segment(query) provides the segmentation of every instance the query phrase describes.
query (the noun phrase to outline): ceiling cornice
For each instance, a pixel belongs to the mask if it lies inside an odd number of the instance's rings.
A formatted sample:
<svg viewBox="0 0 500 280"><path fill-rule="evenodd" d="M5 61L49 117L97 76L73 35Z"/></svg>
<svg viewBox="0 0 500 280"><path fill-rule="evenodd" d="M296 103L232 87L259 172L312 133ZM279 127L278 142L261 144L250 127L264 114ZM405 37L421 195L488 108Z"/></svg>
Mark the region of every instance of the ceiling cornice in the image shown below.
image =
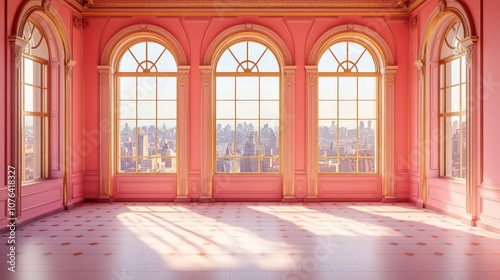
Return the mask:
<svg viewBox="0 0 500 280"><path fill-rule="evenodd" d="M334 1L330 0L281 0L279 1L261 0L149 0L63 0L76 9L87 15L126 14L156 14L161 15L180 14L184 13L189 14L205 14L205 15L225 13L229 15L244 14L278 14L282 15L289 14L302 14L307 13L312 15L319 14L357 14L361 15L374 14L407 14L418 8L421 4L428 0L338 0Z"/></svg>

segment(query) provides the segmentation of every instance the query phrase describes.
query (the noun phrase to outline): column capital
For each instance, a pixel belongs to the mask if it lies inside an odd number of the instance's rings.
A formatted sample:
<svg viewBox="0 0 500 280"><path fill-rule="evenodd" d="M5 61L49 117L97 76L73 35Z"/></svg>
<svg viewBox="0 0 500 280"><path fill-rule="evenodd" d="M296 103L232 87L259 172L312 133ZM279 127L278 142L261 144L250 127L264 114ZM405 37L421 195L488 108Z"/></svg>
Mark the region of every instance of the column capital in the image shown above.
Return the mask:
<svg viewBox="0 0 500 280"><path fill-rule="evenodd" d="M13 56L15 63L16 68L19 69L21 66L21 56L26 46L27 44L28 46L28 41L16 36L10 36L9 39L12 49L14 55Z"/></svg>
<svg viewBox="0 0 500 280"><path fill-rule="evenodd" d="M397 71L398 66L386 66L385 70L384 68L384 73L386 76L386 83L389 85L394 85L395 83L395 75Z"/></svg>
<svg viewBox="0 0 500 280"><path fill-rule="evenodd" d="M467 69L471 69L473 61L474 51L475 53L474 49L477 45L478 37L476 36L470 36L460 41L461 46L466 50L466 67Z"/></svg>

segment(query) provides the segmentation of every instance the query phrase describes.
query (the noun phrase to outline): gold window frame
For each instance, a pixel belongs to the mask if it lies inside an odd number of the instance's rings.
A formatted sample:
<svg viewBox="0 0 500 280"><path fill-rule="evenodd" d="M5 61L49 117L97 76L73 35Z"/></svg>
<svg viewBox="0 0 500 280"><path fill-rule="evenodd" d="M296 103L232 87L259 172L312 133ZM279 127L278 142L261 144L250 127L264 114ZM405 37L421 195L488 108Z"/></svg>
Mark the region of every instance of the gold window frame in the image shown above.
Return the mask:
<svg viewBox="0 0 500 280"><path fill-rule="evenodd" d="M465 147L467 137L462 137L467 133L461 123L466 123L467 111L466 112L467 99L467 84L465 58L466 53L460 44L460 40L458 32L461 25L463 30L462 23L457 20L450 24L440 44L440 52L439 69L440 73L439 86L439 130L440 139L439 143L440 167L440 177L448 178L462 181L466 179L466 171L463 167L467 168L464 162L466 160L465 156L466 152L462 147ZM454 117L459 117L459 164L460 168L458 176L447 175L447 167L448 161L452 161L452 158L447 158L446 151L448 145L453 146L452 139L447 139L446 121ZM446 112L446 91L454 87L459 87L459 111L454 111ZM460 65L458 74L459 82L455 83L447 84L447 80L448 74L446 70L446 65L449 64L457 60ZM454 37L457 43L457 46L452 46L446 40L450 32L455 32ZM443 57L442 51L444 47L448 47L449 49L453 49L453 54Z"/></svg>
<svg viewBox="0 0 500 280"><path fill-rule="evenodd" d="M280 173L282 168L282 129L283 124L282 121L282 79L282 66L279 61L279 57L268 43L256 38L241 38L232 42L219 52L220 54L216 61L214 69L214 117L213 117L215 133L214 134L214 159L213 163L215 174L234 175L275 175ZM257 122L257 144L257 156L251 156L237 155L236 151L237 147L237 107L236 105L238 101L254 101L258 103L258 118L250 118L240 119L243 121L250 121ZM234 99L230 100L222 99L225 101L234 101L234 118L217 118L217 102L222 101L217 98L217 77L234 77ZM262 101L261 94L260 79L267 77L274 77L278 78L278 99L263 99L266 101L278 101L278 111L277 118L261 118L261 107ZM278 155L267 156L262 154L261 149L261 139L260 135L261 127L261 121L270 121L277 122L279 126L277 132ZM217 156L217 121L233 121L233 146L234 150L232 156ZM239 77L257 77L259 81L259 91L257 99L239 99L236 97L238 93L236 79ZM257 159L257 172L244 172L240 171L224 172L217 171L217 163L219 159L224 159L226 158L232 160L234 170L237 165L237 160L246 159ZM267 52L271 53L275 59L278 67L278 72L253 72L244 70L241 72L236 71L246 62L252 63L257 68L260 60ZM218 72L217 68L223 55L229 51L238 64L237 70L230 72ZM257 61L251 61L248 56L249 50L249 43L256 43L266 48ZM246 54L247 56L245 61L239 61L235 54L229 49L239 43L246 43ZM277 170L272 172L267 172L261 171L262 159L277 160L278 164Z"/></svg>
<svg viewBox="0 0 500 280"><path fill-rule="evenodd" d="M318 137L316 154L317 152L317 169L319 174L338 175L378 175L380 172L381 131L382 124L381 121L381 95L381 77L375 54L366 44L356 40L340 40L331 42L321 53L318 64L328 51L338 64L337 72L327 72L318 70L317 102L318 106L317 122L318 128L316 132ZM326 99L321 99L319 94L321 79L324 77L337 79L336 86L337 97L334 101L337 103L336 114L336 118L320 118L319 114L320 102L328 100ZM340 128L339 121L352 121L356 123L356 155L344 156L340 156ZM359 156L359 121L373 121L377 124L374 130L375 135L374 156ZM336 155L332 156L325 155L320 155L321 148L320 143L320 121L336 121L336 135L335 139L336 145ZM351 172L333 171L322 171L320 167L321 161L331 159L336 160L340 170L340 163L341 159L355 159L356 165L355 170ZM351 77L356 79L356 99L340 99L340 86L339 79L343 77ZM372 58L374 68L373 72L367 72L349 71L339 72L338 69L345 63L354 65L348 69L357 68L357 64L366 53ZM359 78L370 77L375 78L375 83L374 87L375 93L374 99L359 99ZM375 118L360 118L359 113L359 101L370 101L375 102ZM340 118L340 101L350 101L356 103L356 118ZM350 44L356 44L364 48L363 52L359 56L356 61L350 61L348 56ZM359 159L373 159L373 163L375 167L373 172L360 172ZM340 61L330 48L341 43L346 43L345 60Z"/></svg>
<svg viewBox="0 0 500 280"><path fill-rule="evenodd" d="M47 57L49 54L49 46L42 30L35 22L28 20L23 33L23 37L28 43L21 54L22 67L20 73L20 101L21 135L22 157L21 161L22 168L21 185L29 184L49 178L49 134L50 90L49 92L50 85L49 57L43 58L33 54L38 47L45 47L47 52ZM40 119L40 157L39 161L40 169L40 178L26 179L26 139L25 134L26 130L26 117L36 118ZM35 95L35 89L39 90L41 95L40 99L39 110L26 111L26 94L25 89L27 85L33 88L33 95ZM26 60L32 61L33 65L38 64L40 68L40 72L34 79L32 84L26 82ZM39 42L34 42L33 36L37 31L40 35ZM40 83L38 86L35 79Z"/></svg>
<svg viewBox="0 0 500 280"><path fill-rule="evenodd" d="M115 91L116 91L114 104L115 112L115 162L116 174L123 175L162 175L177 174L179 169L178 160L178 136L177 131L178 123L177 118L178 114L178 88L177 84L178 80L178 68L177 61L175 61L175 71L169 72L149 71L140 66L144 63L150 63L152 66L146 69L157 68L157 64L166 51L176 60L174 55L169 46L157 40L148 39L144 40L140 39L131 42L119 55L117 61L117 70L114 74ZM135 148L139 149L139 122L146 121L155 123L155 156L139 156L139 151L137 150L136 154L131 156L122 156L120 151L121 147L121 133L120 122L123 120L133 122L135 129ZM176 156L163 156L159 155L158 141L158 132L160 128L159 121L175 121L175 140ZM139 171L139 159L149 159L158 162L164 159L169 159L175 161L175 171L160 171L156 167L154 171ZM158 94L158 78L164 78L171 77L175 78L175 83L176 87L175 94L175 99L159 99ZM138 78L155 78L155 99L139 99L138 95ZM135 99L122 99L120 95L121 86L119 82L120 78L135 78ZM158 118L158 101L175 101L176 114L174 118ZM155 118L139 118L139 108L138 101L148 101L155 102ZM119 72L120 64L124 56L128 51L137 63L137 67L135 72ZM135 118L121 118L120 113L120 101L131 101L135 102ZM157 44L164 49L154 62L148 60L148 43ZM131 159L135 160L135 172L131 171L129 172L120 170L121 166L120 159ZM134 53L130 49L145 42L145 59L140 61ZM143 71L139 72L140 67Z"/></svg>

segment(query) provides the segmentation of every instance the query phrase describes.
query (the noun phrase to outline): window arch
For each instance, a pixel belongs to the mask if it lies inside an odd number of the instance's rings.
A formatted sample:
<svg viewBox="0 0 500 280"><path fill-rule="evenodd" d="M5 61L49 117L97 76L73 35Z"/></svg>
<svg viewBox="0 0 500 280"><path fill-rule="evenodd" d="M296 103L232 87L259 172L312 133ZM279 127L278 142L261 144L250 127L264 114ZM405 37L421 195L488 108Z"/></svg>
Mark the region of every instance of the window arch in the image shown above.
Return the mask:
<svg viewBox="0 0 500 280"><path fill-rule="evenodd" d="M281 68L276 56L268 45L256 40L241 40L232 44L223 50L217 61L215 69L215 123L216 135L215 148L216 164L215 169L217 173L254 173L258 172L271 173L276 173L280 171L280 122Z"/></svg>
<svg viewBox="0 0 500 280"><path fill-rule="evenodd" d="M49 130L49 64L49 50L44 33L40 27L32 20L28 20L25 25L23 30L22 37L27 43L21 55L20 96L21 109L22 161L22 183L28 183L35 180L48 178L49 146L48 140Z"/></svg>
<svg viewBox="0 0 500 280"><path fill-rule="evenodd" d="M164 45L150 39L132 43L122 52L118 61L117 70L115 74L116 82L116 97L117 111L116 126L118 130L116 140L117 169L117 173L176 173L177 167L177 62L168 48Z"/></svg>
<svg viewBox="0 0 500 280"><path fill-rule="evenodd" d="M440 170L441 176L466 179L466 150L467 128L466 115L467 93L466 70L466 51L460 43L464 38L464 29L462 23L458 20L450 24L441 43L440 56L440 112L439 116L441 141L441 166Z"/></svg>
<svg viewBox="0 0 500 280"><path fill-rule="evenodd" d="M334 43L325 50L319 60L318 69L318 170L322 173L378 173L378 153L379 134L378 130L379 122L379 71L373 55L368 48L358 41L340 41Z"/></svg>

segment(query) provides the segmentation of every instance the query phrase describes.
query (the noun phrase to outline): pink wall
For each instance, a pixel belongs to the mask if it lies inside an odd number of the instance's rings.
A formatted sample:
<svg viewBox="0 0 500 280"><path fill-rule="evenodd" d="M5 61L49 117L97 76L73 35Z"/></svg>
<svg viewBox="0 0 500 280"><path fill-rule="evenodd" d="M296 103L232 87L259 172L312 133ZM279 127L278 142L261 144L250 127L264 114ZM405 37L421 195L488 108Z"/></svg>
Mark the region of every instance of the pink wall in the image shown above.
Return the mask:
<svg viewBox="0 0 500 280"><path fill-rule="evenodd" d="M482 59L482 68L479 77L482 87L483 123L483 167L482 180L479 189L480 224L486 227L491 226L500 229L500 176L498 159L500 158L500 131L498 127L498 121L500 117L498 106L500 103L500 71L498 67L498 54L497 47L500 42L498 34L498 13L496 13L500 7L500 2L496 1L483 1L484 5L482 10L483 16L481 23L482 53L480 58Z"/></svg>
<svg viewBox="0 0 500 280"><path fill-rule="evenodd" d="M88 17L89 25L84 31L85 57L85 72L84 125L85 131L95 131L99 129L99 112L95 112L93 108L99 108L99 77L96 70L102 58L101 56L110 39L119 31L132 25L144 23L159 26L172 34L179 41L191 65L189 107L190 113L190 139L196 139L201 139L201 78L198 68L214 38L226 29L236 25L250 23L263 26L272 30L285 42L294 62L297 67L295 79L295 164L296 178L295 182L297 197L302 199L305 195L306 130L306 116L305 71L304 66L308 64L309 57L316 41L327 31L333 27L348 23L361 25L371 29L380 34L389 47L398 66L396 79L395 98L396 130L394 151L395 155L397 195L400 199L408 199L408 187L407 183L408 163L408 106L407 84L403 77L407 77L408 37L408 28L405 19L397 18L346 16L326 18L321 17L253 16L248 15L223 18L219 17L158 17L152 16ZM98 185L96 173L99 169L99 142L85 141L85 160L86 184L85 190L87 198L95 198L98 193ZM201 162L201 143L195 140L191 140L189 148L189 169L191 189L190 196L195 199L199 197ZM380 198L382 188L376 175L373 179L375 188L372 199ZM355 191L350 194L351 199L357 199ZM343 194L343 199L347 196Z"/></svg>

